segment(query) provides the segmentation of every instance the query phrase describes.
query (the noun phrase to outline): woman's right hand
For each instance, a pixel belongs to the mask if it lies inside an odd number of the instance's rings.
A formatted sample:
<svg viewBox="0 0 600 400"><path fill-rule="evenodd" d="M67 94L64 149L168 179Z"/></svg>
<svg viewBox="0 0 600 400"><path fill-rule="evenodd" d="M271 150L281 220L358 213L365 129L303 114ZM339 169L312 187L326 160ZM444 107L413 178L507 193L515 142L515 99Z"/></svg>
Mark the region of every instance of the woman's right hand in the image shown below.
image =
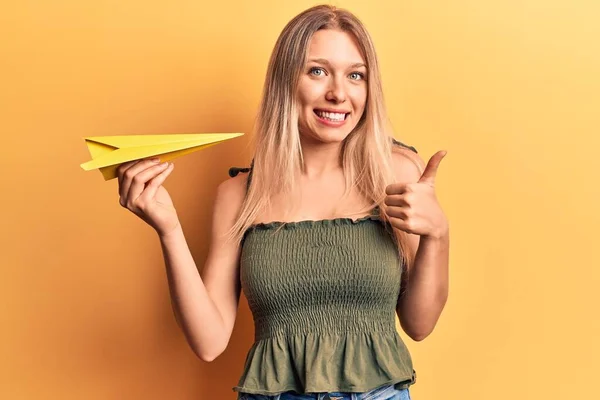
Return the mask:
<svg viewBox="0 0 600 400"><path fill-rule="evenodd" d="M155 229L161 237L174 231L179 225L179 220L171 199L167 191L162 185L165 180L174 169L173 163L158 163L158 158L150 159L136 160L122 164L117 169L117 174L119 185L120 205L131 211Z"/></svg>

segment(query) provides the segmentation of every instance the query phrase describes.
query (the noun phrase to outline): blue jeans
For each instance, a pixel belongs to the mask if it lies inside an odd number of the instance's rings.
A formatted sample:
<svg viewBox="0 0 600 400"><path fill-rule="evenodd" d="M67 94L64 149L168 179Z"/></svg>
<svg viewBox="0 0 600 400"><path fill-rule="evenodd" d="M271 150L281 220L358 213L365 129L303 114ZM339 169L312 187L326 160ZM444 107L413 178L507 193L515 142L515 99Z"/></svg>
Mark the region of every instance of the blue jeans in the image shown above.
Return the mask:
<svg viewBox="0 0 600 400"><path fill-rule="evenodd" d="M323 393L298 394L295 392L286 392L275 395L263 395L244 393L239 393L238 400L411 400L409 389L403 389L399 390L394 388L394 385L385 385L367 392L359 393L343 393L339 392Z"/></svg>

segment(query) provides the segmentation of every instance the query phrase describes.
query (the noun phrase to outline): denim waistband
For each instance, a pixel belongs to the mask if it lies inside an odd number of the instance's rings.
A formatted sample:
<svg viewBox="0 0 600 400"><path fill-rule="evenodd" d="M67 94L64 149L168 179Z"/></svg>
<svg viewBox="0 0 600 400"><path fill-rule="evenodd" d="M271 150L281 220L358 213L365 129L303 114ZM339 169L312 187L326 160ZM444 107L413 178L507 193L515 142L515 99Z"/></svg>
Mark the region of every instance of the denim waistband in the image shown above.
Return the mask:
<svg viewBox="0 0 600 400"><path fill-rule="evenodd" d="M299 394L294 392L286 392L274 395L263 395L244 393L239 393L238 400L410 400L410 396L409 389L397 389L392 385L385 385L367 392L359 393L344 393L340 392L318 393Z"/></svg>

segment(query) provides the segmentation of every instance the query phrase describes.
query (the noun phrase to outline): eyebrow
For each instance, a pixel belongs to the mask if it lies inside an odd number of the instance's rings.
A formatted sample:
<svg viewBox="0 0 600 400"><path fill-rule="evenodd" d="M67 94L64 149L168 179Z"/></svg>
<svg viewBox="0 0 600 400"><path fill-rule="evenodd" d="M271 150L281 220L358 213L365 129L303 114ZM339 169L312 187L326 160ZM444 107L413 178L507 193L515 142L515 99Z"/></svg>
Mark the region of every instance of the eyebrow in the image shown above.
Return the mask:
<svg viewBox="0 0 600 400"><path fill-rule="evenodd" d="M320 58L316 58L318 59L309 59L309 62L314 62L330 66L331 65L329 61L326 59ZM354 68L365 67L366 69L366 65L364 63L360 62L356 63L354 63L350 65L350 68Z"/></svg>

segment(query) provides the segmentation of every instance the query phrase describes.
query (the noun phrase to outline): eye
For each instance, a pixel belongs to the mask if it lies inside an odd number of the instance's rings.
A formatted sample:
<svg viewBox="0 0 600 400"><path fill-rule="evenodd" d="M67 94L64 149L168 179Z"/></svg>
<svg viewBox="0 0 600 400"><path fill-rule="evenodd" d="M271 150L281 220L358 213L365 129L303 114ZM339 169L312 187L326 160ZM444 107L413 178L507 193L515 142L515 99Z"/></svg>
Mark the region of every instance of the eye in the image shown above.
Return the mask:
<svg viewBox="0 0 600 400"><path fill-rule="evenodd" d="M317 67L313 67L309 70L309 74L310 74L317 77L322 76L326 73L325 72L323 68Z"/></svg>
<svg viewBox="0 0 600 400"><path fill-rule="evenodd" d="M349 75L352 80L360 80L364 79L364 74L359 72L354 72Z"/></svg>

